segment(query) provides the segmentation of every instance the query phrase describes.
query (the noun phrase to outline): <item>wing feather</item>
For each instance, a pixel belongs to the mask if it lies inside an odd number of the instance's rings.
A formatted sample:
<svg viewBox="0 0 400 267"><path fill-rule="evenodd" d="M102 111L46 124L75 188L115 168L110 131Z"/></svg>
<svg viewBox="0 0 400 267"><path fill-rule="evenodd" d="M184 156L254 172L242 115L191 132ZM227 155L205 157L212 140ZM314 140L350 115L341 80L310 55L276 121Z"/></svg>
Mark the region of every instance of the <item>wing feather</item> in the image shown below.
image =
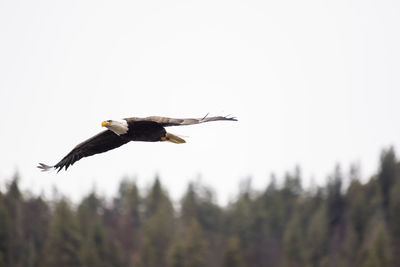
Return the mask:
<svg viewBox="0 0 400 267"><path fill-rule="evenodd" d="M205 117L201 118L173 118L156 116L152 116L144 118L140 118L136 117L128 118L124 119L129 123L131 121L151 121L156 122L163 126L163 127L174 126L191 125L196 124L213 121L237 121L236 117L222 116L208 117L208 113Z"/></svg>
<svg viewBox="0 0 400 267"><path fill-rule="evenodd" d="M92 156L92 155L105 152L116 148L130 141L125 139L124 139L109 130L106 130L94 136L79 144L73 149L59 162L53 166L48 166L48 165L41 163L40 162L38 167L44 171L50 170L52 167L56 169L58 173L64 167L66 171L69 166L74 164L77 161L84 157Z"/></svg>

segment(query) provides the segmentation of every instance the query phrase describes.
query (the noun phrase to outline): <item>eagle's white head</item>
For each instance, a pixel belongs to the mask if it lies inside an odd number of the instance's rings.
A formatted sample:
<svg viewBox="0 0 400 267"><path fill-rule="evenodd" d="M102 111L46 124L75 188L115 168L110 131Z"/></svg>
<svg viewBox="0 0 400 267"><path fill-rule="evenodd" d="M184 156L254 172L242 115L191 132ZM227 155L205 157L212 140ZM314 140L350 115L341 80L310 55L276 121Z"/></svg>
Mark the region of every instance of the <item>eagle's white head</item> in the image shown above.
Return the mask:
<svg viewBox="0 0 400 267"><path fill-rule="evenodd" d="M125 120L118 121L114 120L106 120L108 121L103 121L101 125L103 126L101 127L105 127L110 130L114 132L115 134L120 135L126 134L128 131L129 130L127 121Z"/></svg>

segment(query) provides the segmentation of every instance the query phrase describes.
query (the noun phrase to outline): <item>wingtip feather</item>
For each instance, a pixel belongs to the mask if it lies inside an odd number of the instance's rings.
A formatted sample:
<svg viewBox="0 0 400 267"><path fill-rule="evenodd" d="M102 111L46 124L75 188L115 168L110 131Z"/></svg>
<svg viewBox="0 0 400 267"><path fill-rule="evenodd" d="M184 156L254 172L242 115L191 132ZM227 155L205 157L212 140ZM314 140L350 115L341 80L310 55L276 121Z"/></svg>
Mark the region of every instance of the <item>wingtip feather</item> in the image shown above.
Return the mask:
<svg viewBox="0 0 400 267"><path fill-rule="evenodd" d="M238 121L238 119L236 117L229 115L224 117L228 120L234 121Z"/></svg>
<svg viewBox="0 0 400 267"><path fill-rule="evenodd" d="M238 119L230 114L228 115L219 117L223 119L222 120L237 121L238 121Z"/></svg>
<svg viewBox="0 0 400 267"><path fill-rule="evenodd" d="M54 166L50 166L42 163L38 163L40 164L36 167L38 168L43 172L51 170Z"/></svg>

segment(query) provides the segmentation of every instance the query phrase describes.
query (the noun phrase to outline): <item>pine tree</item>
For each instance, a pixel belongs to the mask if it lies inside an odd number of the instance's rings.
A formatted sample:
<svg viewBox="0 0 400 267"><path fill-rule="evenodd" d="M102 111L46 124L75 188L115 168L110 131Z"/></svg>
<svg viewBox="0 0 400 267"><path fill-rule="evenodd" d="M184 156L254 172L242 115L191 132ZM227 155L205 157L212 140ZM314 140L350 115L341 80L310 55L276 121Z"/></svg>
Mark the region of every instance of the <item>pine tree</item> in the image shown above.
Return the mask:
<svg viewBox="0 0 400 267"><path fill-rule="evenodd" d="M240 241L238 237L236 236L232 236L234 237L229 238L224 252L223 257L222 267L243 267L245 266L242 254L242 250L240 246Z"/></svg>
<svg viewBox="0 0 400 267"><path fill-rule="evenodd" d="M182 201L181 216L182 220L185 225L189 225L191 221L195 218L197 218L198 212L198 197L194 187L196 186L193 183L189 183L189 185L186 193Z"/></svg>
<svg viewBox="0 0 400 267"><path fill-rule="evenodd" d="M108 235L110 237L110 241L113 245L115 250L119 251L124 266L135 266L138 260L142 221L142 200L139 193L139 190L135 182L125 179L120 183L118 195L114 200L112 206L103 208L104 213L103 216L104 225L107 229Z"/></svg>
<svg viewBox="0 0 400 267"><path fill-rule="evenodd" d="M169 255L169 266L172 267L185 267L185 263L184 261L185 255L184 246L182 241L178 239L175 242L172 246Z"/></svg>
<svg viewBox="0 0 400 267"><path fill-rule="evenodd" d="M56 203L53 217L50 225L49 236L47 240L45 251L44 253L45 257L45 261L44 266L53 267L53 266L64 267L73 267L81 265L79 258L80 244L79 233L76 218L68 203L65 199L62 199Z"/></svg>
<svg viewBox="0 0 400 267"><path fill-rule="evenodd" d="M18 185L19 179L18 172L13 177L11 181L7 186L7 192L5 198L5 203L9 220L9 232L8 234L11 238L8 239L6 261L9 266L13 266L18 267L23 265L24 251L26 248L26 243L24 239L23 218L23 197Z"/></svg>
<svg viewBox="0 0 400 267"><path fill-rule="evenodd" d="M199 183L190 183L187 191L185 195L182 200L181 216L185 227L191 224L192 220L195 219L200 225L202 229L206 235L210 234L219 230L220 225L222 217L222 213L219 207L215 204L214 200L214 196L212 190L204 186Z"/></svg>
<svg viewBox="0 0 400 267"><path fill-rule="evenodd" d="M48 234L49 227L50 221L50 211L48 206L46 202L40 197L36 198L32 198L24 201L23 206L23 230L23 238L25 243L27 244L25 252L25 258L23 256L24 266L37 267L42 266L43 252Z"/></svg>
<svg viewBox="0 0 400 267"><path fill-rule="evenodd" d="M360 267L378 267L391 266L392 258L392 252L390 244L391 243L390 238L388 233L383 219L378 216L376 216L371 222L369 226L369 235L364 242L360 259Z"/></svg>
<svg viewBox="0 0 400 267"><path fill-rule="evenodd" d="M202 231L198 222L194 219L193 219L188 229L187 228L186 238L184 242L184 267L199 267L206 266L206 241L204 240Z"/></svg>
<svg viewBox="0 0 400 267"><path fill-rule="evenodd" d="M303 227L302 227L299 215L295 215L288 225L283 239L283 266L292 267L301 266L305 266L306 260L306 255L304 249L305 248L304 243Z"/></svg>
<svg viewBox="0 0 400 267"><path fill-rule="evenodd" d="M168 253L170 244L172 240L173 234L173 220L172 215L167 209L162 206L159 206L158 210L149 218L145 222L143 239L140 256L141 256L141 266L152 267L163 266L167 266Z"/></svg>
<svg viewBox="0 0 400 267"><path fill-rule="evenodd" d="M255 266L265 267L270 266L278 266L281 258L282 248L281 242L286 222L284 205L285 205L282 194L282 191L277 188L274 176L272 176L271 181L264 193L251 201L249 206L250 208L249 219L251 227L250 230L251 242L246 245L240 239L241 247L244 249L242 254L246 263Z"/></svg>
<svg viewBox="0 0 400 267"><path fill-rule="evenodd" d="M161 185L160 181L158 177L156 177L155 181L146 199L145 204L145 214L147 219L157 212L161 205L166 205L165 208L172 208L171 204L166 193L164 191ZM169 206L171 207L166 207Z"/></svg>
<svg viewBox="0 0 400 267"><path fill-rule="evenodd" d="M396 158L395 153L393 148L388 149L390 150L383 151L381 157L380 170L378 176L381 188L382 196L382 201L383 207L386 212L389 207L390 203L390 191L392 187L398 179L399 174L398 169L396 165Z"/></svg>
<svg viewBox="0 0 400 267"><path fill-rule="evenodd" d="M128 227L137 228L141 225L141 218L140 209L141 201L138 188L135 182L129 182L127 179L121 182L119 189L119 197L116 201L118 204L117 208L119 209L127 223Z"/></svg>
<svg viewBox="0 0 400 267"><path fill-rule="evenodd" d="M328 233L328 226L327 218L326 209L325 205L320 205L318 209L314 213L311 217L308 223L307 227L305 240L306 244L305 243L305 248L307 252L307 261L313 266L317 266L320 261L325 254L327 249L327 242L329 238Z"/></svg>
<svg viewBox="0 0 400 267"><path fill-rule="evenodd" d="M81 241L80 248L80 261L82 265L87 267L94 266L104 267L116 264L120 264L119 259L112 242L108 238L107 234L100 215L103 209L101 200L97 197L95 193L93 192L82 201L78 209L78 217L80 237ZM114 251L113 255L110 251Z"/></svg>
<svg viewBox="0 0 400 267"><path fill-rule="evenodd" d="M6 206L4 197L2 193L0 191L0 267L4 267L8 266L9 244L11 237L10 235L11 231L11 219L8 213Z"/></svg>
<svg viewBox="0 0 400 267"><path fill-rule="evenodd" d="M366 200L365 189L361 183L357 180L353 180L350 185L347 192L346 200L348 204L348 219L351 224L354 228L356 232L357 236L357 241L360 242L364 237L365 230L366 226L366 222L369 221L371 215L372 215L371 211L374 212L368 204L368 198Z"/></svg>
<svg viewBox="0 0 400 267"><path fill-rule="evenodd" d="M336 166L333 177L331 177L329 181L327 187L327 208L328 222L330 227L330 231L333 231L335 227L337 227L341 220L344 212L344 199L342 193L342 174L340 168L340 166Z"/></svg>
<svg viewBox="0 0 400 267"><path fill-rule="evenodd" d="M226 226L229 234L233 234L237 235L241 243L244 250L244 256L247 260L247 257L253 242L253 231L252 227L254 222L253 219L253 204L251 200L247 194L242 194L236 202L232 203L228 210Z"/></svg>
<svg viewBox="0 0 400 267"><path fill-rule="evenodd" d="M396 181L396 184L392 187L390 197L390 204L391 202L389 213L389 219L390 233L392 237L393 253L393 258L395 267L400 265L400 181Z"/></svg>
<svg viewBox="0 0 400 267"><path fill-rule="evenodd" d="M168 262L168 253L174 232L173 221L174 223L173 210L172 205L167 195L162 188L158 178L157 178L146 200L146 212L147 217L143 223L144 227L143 232L143 239L140 254L140 262L141 266L150 267L167 266Z"/></svg>

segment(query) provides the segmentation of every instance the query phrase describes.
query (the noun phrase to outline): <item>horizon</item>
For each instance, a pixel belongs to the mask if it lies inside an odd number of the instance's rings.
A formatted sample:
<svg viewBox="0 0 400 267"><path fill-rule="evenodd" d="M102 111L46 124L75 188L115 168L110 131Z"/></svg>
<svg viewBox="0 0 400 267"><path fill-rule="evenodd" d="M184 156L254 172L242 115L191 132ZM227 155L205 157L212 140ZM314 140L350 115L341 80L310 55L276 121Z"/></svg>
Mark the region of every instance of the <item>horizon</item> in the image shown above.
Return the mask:
<svg viewBox="0 0 400 267"><path fill-rule="evenodd" d="M272 172L266 180L265 186L254 188L252 184L252 178L250 175L240 180L235 191L231 193L227 199L221 201L215 188L208 184L204 183L200 173L196 178L187 181L185 189L180 196L170 195L170 188L163 181L163 177L159 174L155 174L151 179L147 179L146 184L138 183L138 177L134 175L121 177L118 181L118 185L115 191L107 194L104 192L99 192L97 184L93 184L91 189L81 195L76 199L72 198L58 189L55 185L49 190L43 190L40 192L36 192L29 189L21 187L21 183L24 179L17 171L10 177L4 179L0 185L0 191L4 191L10 183L16 179L20 189L25 195L32 197L40 197L47 201L53 201L61 198L70 201L74 206L93 193L98 197L110 204L119 193L119 191L124 183L136 185L142 198L148 194L157 179L159 180L163 190L166 192L175 208L178 208L190 185L208 190L212 195L213 202L220 207L227 207L232 203L236 202L243 192L251 193L251 197L257 197L268 189L273 183L278 190L283 189L287 177L295 178L299 178L302 194L308 195L308 193L315 194L320 189L326 188L336 174L337 170L341 176L342 188L343 193L347 192L350 183L355 179L359 181L362 185L369 183L373 178L377 176L380 170L379 168L372 173L364 177L361 176L362 171L357 164L350 164L349 169L344 169L340 164L336 164L330 173L325 176L325 180L320 184L316 184L313 179L306 184L301 170L301 166L296 165L290 170L285 171L282 175L278 175ZM392 150L397 157L397 154L392 145L382 149L378 157L380 163L381 156L386 152ZM55 170L50 170L50 172L58 172Z"/></svg>

